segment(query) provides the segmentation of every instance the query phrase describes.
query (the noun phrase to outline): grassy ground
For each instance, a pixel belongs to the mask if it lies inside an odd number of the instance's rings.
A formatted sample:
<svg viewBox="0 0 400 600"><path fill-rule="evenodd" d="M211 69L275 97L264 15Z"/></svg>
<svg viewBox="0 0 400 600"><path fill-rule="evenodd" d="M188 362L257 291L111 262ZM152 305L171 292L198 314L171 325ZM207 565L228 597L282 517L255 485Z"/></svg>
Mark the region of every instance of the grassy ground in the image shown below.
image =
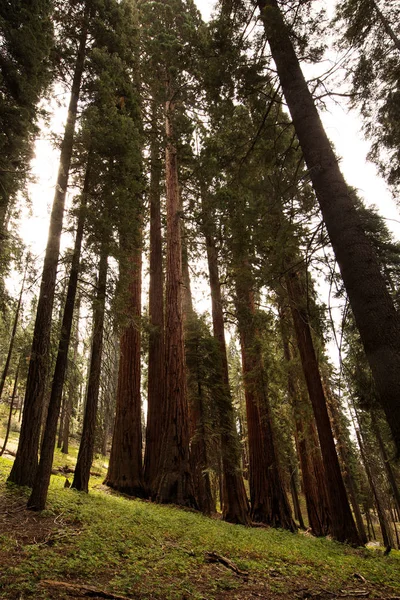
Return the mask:
<svg viewBox="0 0 400 600"><path fill-rule="evenodd" d="M27 511L25 507L28 491L4 483L12 463L3 457L0 461L0 598L9 600L82 598L87 597L103 598L184 599L317 598L400 598L400 553L394 552L385 558L380 550L353 549L328 540L276 530L235 526L180 509L126 498L111 493L103 487L101 477L93 477L91 493L87 495L64 488L65 477L53 475L47 510L40 514ZM213 552L228 559L234 564L210 563L207 554ZM65 456L55 460L65 464ZM98 591L87 591L88 585ZM235 573L230 567L237 568L240 573Z"/></svg>

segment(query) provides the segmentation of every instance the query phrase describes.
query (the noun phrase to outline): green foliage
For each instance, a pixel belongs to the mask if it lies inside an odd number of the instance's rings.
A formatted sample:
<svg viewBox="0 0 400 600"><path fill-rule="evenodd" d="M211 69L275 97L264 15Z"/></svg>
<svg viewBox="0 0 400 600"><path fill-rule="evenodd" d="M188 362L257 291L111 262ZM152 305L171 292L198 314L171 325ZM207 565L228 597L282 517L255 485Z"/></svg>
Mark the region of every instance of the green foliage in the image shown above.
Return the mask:
<svg viewBox="0 0 400 600"><path fill-rule="evenodd" d="M49 496L49 509L40 515L25 514L17 507L26 500L22 491L4 484L11 462L0 458L0 500L7 502L14 519L13 507L19 510L24 524L24 538L16 525L12 530L1 528L2 570L0 576L0 597L8 600L19 597L49 598L47 588L39 583L44 579L86 584L124 595L155 599L206 598L210 600L225 597L226 590L235 590L244 596L252 591L264 597L272 591L293 595L301 589L324 589L333 594L345 589L360 589L360 583L354 580L354 572L365 577L371 598L400 592L398 577L400 555L396 552L385 558L378 551L352 549L331 541L270 529L251 529L209 519L193 512L129 499L104 492L97 479L90 496L63 488L64 478L53 475ZM240 569L249 571L249 579L242 579L224 567L206 563L205 552L215 552L232 560ZM35 534L29 527L35 518Z"/></svg>
<svg viewBox="0 0 400 600"><path fill-rule="evenodd" d="M370 156L378 165L381 172L396 191L400 184L400 30L397 6L395 2L383 2L379 0L342 0L337 7L336 20L341 33L341 47L356 49L347 63L347 77L351 80L354 97L353 105L360 108L364 123L364 129L367 135L372 141Z"/></svg>
<svg viewBox="0 0 400 600"><path fill-rule="evenodd" d="M7 208L27 180L34 136L37 132L37 122L39 114L38 103L50 82L51 74L49 57L53 42L53 26L50 18L53 4L51 0L4 0L0 6L0 212L1 227L3 227Z"/></svg>

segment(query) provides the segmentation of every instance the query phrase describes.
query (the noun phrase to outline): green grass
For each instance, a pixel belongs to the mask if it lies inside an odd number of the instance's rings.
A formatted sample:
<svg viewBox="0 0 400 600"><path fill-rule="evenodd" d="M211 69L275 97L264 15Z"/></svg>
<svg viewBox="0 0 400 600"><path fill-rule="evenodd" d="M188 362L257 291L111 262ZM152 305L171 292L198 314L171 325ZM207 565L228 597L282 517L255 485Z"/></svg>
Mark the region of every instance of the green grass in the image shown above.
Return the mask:
<svg viewBox="0 0 400 600"><path fill-rule="evenodd" d="M365 578L372 597L382 598L382 589L393 595L400 593L400 552L395 552L384 558L381 551L362 549L356 550L331 541L269 529L253 529L235 526L178 508L158 505L106 493L101 485L102 478L92 478L90 495L82 494L63 487L65 478L53 475L47 510L40 515L21 510L21 521L35 519L31 526L46 530L46 535L20 541L17 526L0 529L0 553L10 558L0 571L0 598L9 600L20 598L63 598L68 596L48 595L49 591L39 585L40 581L48 579L66 582L81 582L130 597L154 599L246 598L244 592L248 587L266 591L260 596L267 598L269 593L277 593L291 598L295 589L319 586L333 593L344 588L359 588L364 585L354 579L355 572ZM29 492L4 483L12 463L0 458L0 497L6 495L10 506ZM221 565L209 565L204 558L208 550L227 557L241 569L249 571L249 580L243 579Z"/></svg>

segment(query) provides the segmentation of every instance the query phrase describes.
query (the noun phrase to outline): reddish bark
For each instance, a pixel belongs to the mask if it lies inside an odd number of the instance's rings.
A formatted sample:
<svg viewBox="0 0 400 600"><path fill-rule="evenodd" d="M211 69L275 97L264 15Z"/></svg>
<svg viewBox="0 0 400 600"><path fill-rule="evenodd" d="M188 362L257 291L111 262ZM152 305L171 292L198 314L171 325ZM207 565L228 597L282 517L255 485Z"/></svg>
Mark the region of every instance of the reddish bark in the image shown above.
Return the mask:
<svg viewBox="0 0 400 600"><path fill-rule="evenodd" d="M166 105L166 134L167 138L166 153L167 234L166 291L166 329L165 333L166 347L166 407L160 471L157 483L157 501L163 503L172 503L196 507L190 467L189 445L190 439L186 382L181 283L182 279L182 265L180 223L180 209L177 156L173 135L172 120L174 109L173 102L169 100Z"/></svg>
<svg viewBox="0 0 400 600"><path fill-rule="evenodd" d="M350 468L350 457L347 442L345 438L343 428L341 424L339 403L331 392L329 385L325 384L324 388L328 402L328 407L333 431L336 442L336 447L341 465L342 473L353 511L361 542L365 545L368 541L360 508L357 499L356 486Z"/></svg>
<svg viewBox="0 0 400 600"><path fill-rule="evenodd" d="M133 251L131 261L130 272L126 274L129 279L126 312L129 322L122 334L120 342L120 352L118 382L116 402L116 412L112 444L108 472L104 483L114 489L132 496L145 497L143 480L142 463L141 393L140 383L141 369L141 303L142 281L141 273L142 267L142 259L141 248Z"/></svg>
<svg viewBox="0 0 400 600"><path fill-rule="evenodd" d="M302 387L296 380L292 367L293 353L290 347L284 310L281 310L281 326L284 354L288 368L288 393L294 412L296 446L301 469L304 495L305 495L309 526L314 536L325 536L329 534L330 518L325 480L326 478L321 456L318 438L312 413L312 409L308 399L304 398Z"/></svg>
<svg viewBox="0 0 400 600"><path fill-rule="evenodd" d="M255 309L252 277L248 266L245 261L236 273L237 317L241 345L246 404L249 451L249 474L251 509L251 516L254 521L261 522L271 526L296 531L296 526L291 515L291 511L283 481L274 437L272 417L266 390L265 374L260 350L257 346L257 331L254 324L255 314Z"/></svg>
<svg viewBox="0 0 400 600"><path fill-rule="evenodd" d="M149 199L150 203L150 275L149 298L149 320L150 324L149 339L148 372L148 402L144 467L144 479L148 494L153 497L157 494L154 486L157 477L161 452L165 405L165 356L164 333L164 287L160 199L161 193L160 189L161 167L157 143L154 139L151 146L151 166Z"/></svg>
<svg viewBox="0 0 400 600"><path fill-rule="evenodd" d="M108 253L106 244L103 241L100 251L100 257L98 274L97 291L94 307L94 313L92 347L85 409L81 439L72 487L80 491L88 492L88 486L90 475L90 471L93 459L95 435L101 368L104 317L106 294L107 269Z"/></svg>
<svg viewBox="0 0 400 600"><path fill-rule="evenodd" d="M194 491L199 510L205 514L209 515L216 512L215 501L213 497L209 472L209 466L205 420L204 392L201 377L195 367L191 369L187 366L190 432L191 441L190 450L190 460ZM184 239L181 244L183 249L182 256L183 312L185 339L190 338L189 342L192 349L197 345L197 339L193 339L193 327L197 318L193 306L187 251ZM194 362L198 365L198 359Z"/></svg>
<svg viewBox="0 0 400 600"><path fill-rule="evenodd" d="M342 476L334 442L326 401L311 333L307 308L307 299L306 292L302 287L298 273L294 272L288 272L285 277L296 337L304 375L316 422L325 472L329 475L325 478L327 490L331 521L331 533L336 540L357 545L361 543L350 508Z"/></svg>
<svg viewBox="0 0 400 600"><path fill-rule="evenodd" d="M220 280L219 276L217 251L211 229L212 225L206 221L207 215L203 221L203 227L206 239L207 252L212 308L213 334L218 343L220 349L221 371L221 387L222 393L218 403L219 423L221 434L221 445L223 478L222 509L223 519L229 522L246 525L250 524L249 504L244 485L243 477L240 466L240 456L241 452L238 435L235 424L235 420L229 381L227 353L224 328L224 322Z"/></svg>

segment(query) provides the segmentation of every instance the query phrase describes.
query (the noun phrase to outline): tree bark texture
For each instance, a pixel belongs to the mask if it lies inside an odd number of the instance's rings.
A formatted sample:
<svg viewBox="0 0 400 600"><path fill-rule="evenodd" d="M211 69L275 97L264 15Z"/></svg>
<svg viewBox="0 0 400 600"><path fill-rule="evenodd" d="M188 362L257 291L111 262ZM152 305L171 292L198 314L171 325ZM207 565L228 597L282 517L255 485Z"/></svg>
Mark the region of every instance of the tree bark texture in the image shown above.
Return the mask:
<svg viewBox="0 0 400 600"><path fill-rule="evenodd" d="M28 501L28 508L39 511L44 510L50 481L57 431L57 425L60 413L63 390L68 360L68 355L71 336L76 295L77 291L81 252L85 221L86 200L90 184L90 165L87 166L83 191L79 213L70 273L69 277L57 355L45 427L42 439L40 458L33 485L31 495Z"/></svg>
<svg viewBox="0 0 400 600"><path fill-rule="evenodd" d="M65 411L62 426L62 440L61 451L64 455L69 453L69 440L70 436L71 422L74 406L76 406L79 393L79 377L77 369L79 341L79 328L81 297L78 294L75 305L75 317L73 347L72 353L73 355L72 361L68 363L67 368L70 373L70 379L67 386L65 402Z"/></svg>
<svg viewBox="0 0 400 600"><path fill-rule="evenodd" d="M261 353L257 343L257 331L255 325L255 311L253 283L249 267L245 261L239 268L235 275L236 279L236 296L238 324L242 354L242 363L245 391L250 465L249 472L251 515L253 521L261 522L274 527L283 528L292 531L296 530L281 473L274 436L271 410L267 396L265 376Z"/></svg>
<svg viewBox="0 0 400 600"><path fill-rule="evenodd" d="M185 338L198 358L195 362L196 367L190 368L186 363L189 407L190 436L191 440L190 447L190 460L194 491L199 510L205 514L210 515L216 512L215 501L213 497L209 471L209 466L205 421L206 417L204 392L200 374L197 369L198 361L201 360L196 349L198 345L198 336L193 340L193 326L195 326L197 316L194 310L193 306L187 248L184 236L182 242L182 286L184 330Z"/></svg>
<svg viewBox="0 0 400 600"><path fill-rule="evenodd" d="M48 369L50 337L55 288L56 282L65 200L72 154L79 96L85 61L89 11L87 2L85 10L84 23L80 38L75 67L67 118L61 150L59 168L49 227L49 235L45 255L33 337L24 404L24 410L18 447L16 457L8 480L20 485L32 486L37 469L41 419Z"/></svg>
<svg viewBox="0 0 400 600"><path fill-rule="evenodd" d="M88 492L88 486L93 458L95 435L101 368L104 317L106 296L107 269L108 253L107 245L103 242L101 246L100 255L96 299L95 298L94 311L93 330L92 347L85 409L81 439L72 487L80 491Z"/></svg>
<svg viewBox="0 0 400 600"><path fill-rule="evenodd" d="M340 407L337 398L332 394L328 383L323 382L325 392L328 402L328 407L333 431L336 442L336 447L341 465L343 477L348 493L360 538L362 543L366 544L368 540L359 504L357 498L357 493L354 478L350 466L350 457L348 445L347 433L342 426L340 416Z"/></svg>
<svg viewBox="0 0 400 600"><path fill-rule="evenodd" d="M400 452L400 380L400 319L385 285L374 250L366 236L354 203L351 191L345 182L330 142L325 132L311 94L308 88L281 12L277 0L257 0L266 34L277 69L282 88L304 156L312 183L317 196L332 245L373 375L380 401L389 423L398 452Z"/></svg>
<svg viewBox="0 0 400 600"><path fill-rule="evenodd" d="M151 146L151 165L149 198L150 204L150 271L149 294L149 320L150 324L148 366L148 403L144 467L144 480L147 492L152 497L156 496L155 483L158 473L161 454L162 438L165 414L165 355L164 332L164 286L162 240L161 211L160 203L161 195L160 183L161 175L161 164L157 141L153 140Z"/></svg>
<svg viewBox="0 0 400 600"><path fill-rule="evenodd" d="M143 478L142 459L141 386L141 322L142 262L142 255L141 246L131 250L132 254L130 260L129 271L126 275L129 279L126 312L129 321L121 336L118 380L116 402L116 413L108 472L104 483L114 489L132 496L145 497Z"/></svg>
<svg viewBox="0 0 400 600"><path fill-rule="evenodd" d="M290 466L290 487L293 505L295 519L299 522L300 529L304 530L306 529L303 518L301 510L299 496L296 479L296 470L292 463Z"/></svg>
<svg viewBox="0 0 400 600"><path fill-rule="evenodd" d="M357 441L360 449L361 457L363 461L369 484L375 500L375 504L382 535L383 543L386 548L393 548L393 540L391 528L387 518L384 505L382 501L381 495L377 488L373 471L367 455L362 437L359 430L356 430Z"/></svg>
<svg viewBox="0 0 400 600"><path fill-rule="evenodd" d="M172 503L196 507L190 467L189 444L190 440L188 406L186 380L181 286L182 278L182 257L181 252L179 184L178 179L177 152L174 143L172 121L174 109L173 102L169 100L166 104L166 185L167 207L167 251L166 274L166 329L165 333L166 349L165 367L166 371L166 407L160 469L157 485L157 501L161 503Z"/></svg>
<svg viewBox="0 0 400 600"><path fill-rule="evenodd" d="M0 399L1 399L11 360L13 351L16 334L19 320L20 313L25 282L26 274L27 267L26 266L17 305L16 312L15 311L13 326L9 346L5 364L3 370L0 382Z"/></svg>
<svg viewBox="0 0 400 600"><path fill-rule="evenodd" d="M233 405L229 381L229 377L226 342L225 337L223 309L218 263L218 254L212 230L213 224L209 220L211 216L203 200L204 217L202 224L206 240L206 245L212 308L213 334L219 345L220 355L221 387L222 393L218 403L219 424L221 435L222 469L223 473L222 514L224 520L233 523L245 525L250 525L250 509L244 485L243 477L240 465L241 451L238 434L236 429Z"/></svg>
<svg viewBox="0 0 400 600"><path fill-rule="evenodd" d="M304 397L301 383L296 382L292 367L293 355L289 344L284 313L281 312L281 326L284 354L288 369L288 393L293 409L294 414L296 447L300 464L309 525L313 534L317 536L325 536L329 534L330 526L330 515L326 484L326 476L322 461L317 433L310 403Z"/></svg>
<svg viewBox="0 0 400 600"><path fill-rule="evenodd" d="M378 422L376 416L372 410L371 417L372 429L377 440L380 452L385 469L388 480L392 489L393 497L396 509L398 514L400 515L400 493L398 485L395 474L390 461L381 433Z"/></svg>
<svg viewBox="0 0 400 600"><path fill-rule="evenodd" d="M15 374L14 383L13 388L8 417L6 431L2 447L0 451L0 456L3 455L7 445L8 440L11 427L12 413L14 407L14 403L17 391L21 359L20 357Z"/></svg>
<svg viewBox="0 0 400 600"><path fill-rule="evenodd" d="M339 541L357 545L361 543L350 508L340 468L335 446L317 359L314 348L306 305L306 293L303 289L298 273L293 271L287 273L285 277L296 337L304 375L316 422L325 472L327 473L326 482L331 520L331 535Z"/></svg>

